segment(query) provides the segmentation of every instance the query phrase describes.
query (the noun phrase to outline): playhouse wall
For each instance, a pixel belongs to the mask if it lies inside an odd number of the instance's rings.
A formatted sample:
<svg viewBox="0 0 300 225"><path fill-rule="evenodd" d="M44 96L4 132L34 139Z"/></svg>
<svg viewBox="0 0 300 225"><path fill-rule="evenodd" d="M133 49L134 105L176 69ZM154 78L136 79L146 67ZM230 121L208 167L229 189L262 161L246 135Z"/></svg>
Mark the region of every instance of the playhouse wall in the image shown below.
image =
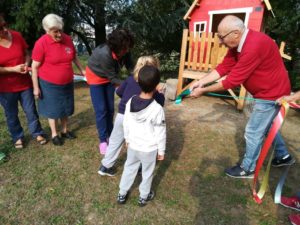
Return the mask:
<svg viewBox="0 0 300 225"><path fill-rule="evenodd" d="M200 6L195 8L191 14L191 18L189 24L189 29L190 31L194 31L194 22L205 21L207 21L206 30L206 32L209 32L209 28L210 18L209 11L223 10L252 7L253 9L249 17L249 22L247 28L254 29L252 30L260 31L262 28L262 24L264 11L265 7L264 3L260 0L204 0L200 1Z"/></svg>

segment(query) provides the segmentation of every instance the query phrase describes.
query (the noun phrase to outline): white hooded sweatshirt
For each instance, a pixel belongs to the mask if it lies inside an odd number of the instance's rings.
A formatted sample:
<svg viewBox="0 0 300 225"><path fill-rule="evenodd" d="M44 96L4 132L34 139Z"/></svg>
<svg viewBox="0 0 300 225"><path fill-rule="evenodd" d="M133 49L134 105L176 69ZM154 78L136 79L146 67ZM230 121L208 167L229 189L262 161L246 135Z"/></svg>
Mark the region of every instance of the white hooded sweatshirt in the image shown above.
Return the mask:
<svg viewBox="0 0 300 225"><path fill-rule="evenodd" d="M151 102L148 106L140 111L136 112L131 112L131 99L127 102L126 106L123 123L124 129L124 137L130 148L137 151L148 152L158 150L158 155L165 155L166 139L166 132L165 115L162 106L158 104L155 100Z"/></svg>

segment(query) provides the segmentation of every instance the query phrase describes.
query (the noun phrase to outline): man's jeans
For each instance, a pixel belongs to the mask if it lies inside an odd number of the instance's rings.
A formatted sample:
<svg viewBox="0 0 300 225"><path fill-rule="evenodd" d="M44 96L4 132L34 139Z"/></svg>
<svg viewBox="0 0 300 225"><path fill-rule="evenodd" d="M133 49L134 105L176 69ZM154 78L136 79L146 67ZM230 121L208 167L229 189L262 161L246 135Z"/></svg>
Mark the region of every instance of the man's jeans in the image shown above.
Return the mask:
<svg viewBox="0 0 300 225"><path fill-rule="evenodd" d="M25 113L27 119L28 125L29 130L34 138L40 135L43 135L44 133L41 126L37 112L33 95L33 90L31 88L26 90L18 92L8 93L0 93L0 103L4 108L8 129L14 142L24 137L24 133L19 120L18 113L18 102L20 101L22 107Z"/></svg>
<svg viewBox="0 0 300 225"><path fill-rule="evenodd" d="M246 147L246 151L244 157L241 167L246 171L253 171L256 166L256 162L260 153L263 142L266 135L270 127L273 120L278 113L279 107L275 103L269 102L255 102L254 108L246 127L245 132ZM282 158L289 154L286 147L282 137L279 132L278 132L273 142L273 146L275 149L275 158Z"/></svg>
<svg viewBox="0 0 300 225"><path fill-rule="evenodd" d="M100 141L101 142L106 142L109 137L112 131L113 127L114 106L114 102L115 86L110 83L105 84L95 85L90 85L90 93L94 109L96 116L96 124Z"/></svg>

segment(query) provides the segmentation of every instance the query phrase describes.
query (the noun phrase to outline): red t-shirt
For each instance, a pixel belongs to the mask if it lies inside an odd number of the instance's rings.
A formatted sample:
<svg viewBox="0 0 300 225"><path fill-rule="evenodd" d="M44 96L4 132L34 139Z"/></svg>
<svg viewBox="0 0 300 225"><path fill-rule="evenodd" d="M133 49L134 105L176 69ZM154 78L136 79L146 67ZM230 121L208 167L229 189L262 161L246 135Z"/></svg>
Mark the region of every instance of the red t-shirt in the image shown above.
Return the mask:
<svg viewBox="0 0 300 225"><path fill-rule="evenodd" d="M237 86L243 84L248 91L256 98L270 100L275 100L285 95L290 95L290 83L287 71L284 65L277 46L275 42L268 36L260 32L249 30L243 46L241 52L239 53L234 49L229 50L223 61L216 69L221 76L228 75L222 82L224 88L229 89Z"/></svg>
<svg viewBox="0 0 300 225"><path fill-rule="evenodd" d="M14 31L10 30L12 37L12 42L11 46L7 48L0 45L0 67L12 67L21 64L25 64L25 50L29 47L19 32ZM3 74L0 74L0 92L17 92L25 90L32 87L32 82L31 78L29 74L11 73L7 73Z"/></svg>
<svg viewBox="0 0 300 225"><path fill-rule="evenodd" d="M44 80L59 85L64 85L72 82L73 78L73 73L72 62L76 54L76 51L70 36L66 35L67 34L62 34L62 42L55 42L52 37L46 34L36 41L32 54L32 59L38 62L42 62L38 70L38 76Z"/></svg>

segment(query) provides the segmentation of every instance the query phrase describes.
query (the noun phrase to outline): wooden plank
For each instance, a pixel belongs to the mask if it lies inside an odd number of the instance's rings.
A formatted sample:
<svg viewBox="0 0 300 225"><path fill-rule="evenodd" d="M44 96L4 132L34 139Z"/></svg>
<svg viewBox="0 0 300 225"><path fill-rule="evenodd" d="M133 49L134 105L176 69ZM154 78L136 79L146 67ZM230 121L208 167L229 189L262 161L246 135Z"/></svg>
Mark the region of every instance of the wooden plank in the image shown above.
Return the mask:
<svg viewBox="0 0 300 225"><path fill-rule="evenodd" d="M211 64L212 69L214 69L216 67L218 59L219 44L219 40L216 33L215 32L214 39L213 47L212 51Z"/></svg>
<svg viewBox="0 0 300 225"><path fill-rule="evenodd" d="M243 85L241 85L241 87L239 95L239 99L237 107L238 110L243 110L245 101L245 97L247 93L247 91Z"/></svg>
<svg viewBox="0 0 300 225"><path fill-rule="evenodd" d="M207 75L207 73L199 71L184 70L182 74L182 77L185 78L192 79L196 79L198 80L202 78Z"/></svg>
<svg viewBox="0 0 300 225"><path fill-rule="evenodd" d="M192 65L191 63L192 59L193 43L194 33L192 32L189 33L188 44L189 44L188 51L188 57L187 61L188 59L188 64L187 68L190 69L191 69L191 65Z"/></svg>
<svg viewBox="0 0 300 225"><path fill-rule="evenodd" d="M238 98L235 94L232 89L229 89L227 90L237 103L239 103L239 99Z"/></svg>
<svg viewBox="0 0 300 225"><path fill-rule="evenodd" d="M193 59L192 66L192 70L196 70L197 66L198 54L198 49L199 39L199 35L198 33L194 33L197 35L195 35L196 37L194 38L193 51Z"/></svg>
<svg viewBox="0 0 300 225"><path fill-rule="evenodd" d="M288 60L292 60L292 57L284 53L285 43L286 42L281 42L279 50L280 53L282 58L284 58Z"/></svg>
<svg viewBox="0 0 300 225"><path fill-rule="evenodd" d="M188 33L188 29L184 29L182 38L181 51L180 60L179 71L178 80L177 89L177 93L181 93L183 82L182 74L183 74L184 67L186 56L187 41Z"/></svg>
<svg viewBox="0 0 300 225"><path fill-rule="evenodd" d="M196 6L199 6L198 0L194 0L194 1L187 12L183 18L185 20L189 19L190 17L191 12L193 11Z"/></svg>
<svg viewBox="0 0 300 225"><path fill-rule="evenodd" d="M199 60L200 64L199 70L202 70L203 66L204 68L203 62L204 62L205 46L206 36L206 32L203 32L201 36L201 40Z"/></svg>
<svg viewBox="0 0 300 225"><path fill-rule="evenodd" d="M204 71L208 71L209 67L209 64L211 56L211 46L213 41L212 37L212 33L210 31L208 34L207 45L206 54L206 58L205 62Z"/></svg>

